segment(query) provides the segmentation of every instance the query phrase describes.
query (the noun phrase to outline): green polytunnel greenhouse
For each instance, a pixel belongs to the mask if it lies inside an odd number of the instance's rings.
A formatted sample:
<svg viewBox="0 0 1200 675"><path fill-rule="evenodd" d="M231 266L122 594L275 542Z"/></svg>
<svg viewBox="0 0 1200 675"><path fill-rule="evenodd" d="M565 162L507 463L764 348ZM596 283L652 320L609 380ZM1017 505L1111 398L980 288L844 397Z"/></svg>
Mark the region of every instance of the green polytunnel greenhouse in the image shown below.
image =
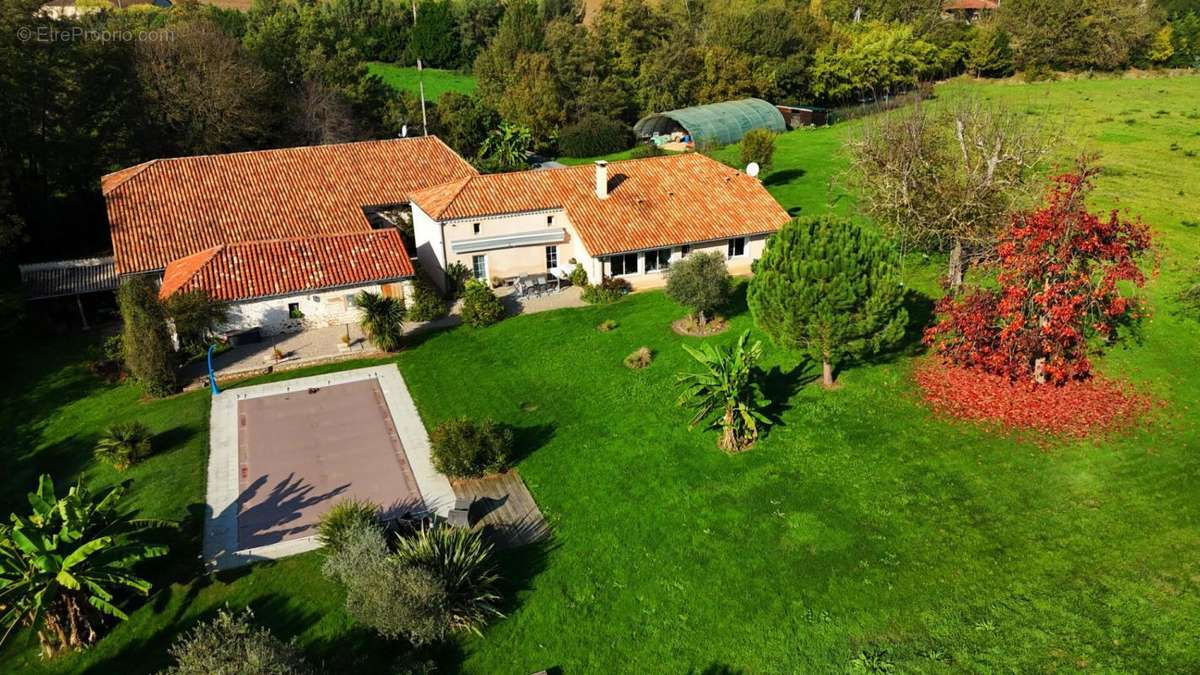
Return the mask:
<svg viewBox="0 0 1200 675"><path fill-rule="evenodd" d="M633 129L640 138L662 137L682 132L696 142L723 145L737 143L751 129L766 129L776 132L783 132L787 130L786 122L781 112L769 102L755 98L738 100L697 106L648 115L637 122Z"/></svg>

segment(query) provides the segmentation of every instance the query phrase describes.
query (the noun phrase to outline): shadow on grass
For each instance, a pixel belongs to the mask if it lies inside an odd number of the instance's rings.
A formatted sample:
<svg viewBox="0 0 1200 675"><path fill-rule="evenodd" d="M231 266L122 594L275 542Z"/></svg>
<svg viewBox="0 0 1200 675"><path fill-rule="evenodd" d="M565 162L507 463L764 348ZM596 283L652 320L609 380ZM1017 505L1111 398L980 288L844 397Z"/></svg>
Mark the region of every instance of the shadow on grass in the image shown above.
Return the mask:
<svg viewBox="0 0 1200 675"><path fill-rule="evenodd" d="M785 426L783 419L785 413L792 408L791 400L804 386L817 380L819 375L810 362L804 361L785 372L781 366L775 366L764 374L761 383L763 392L769 403L763 413L772 421L763 433L764 437L768 436L774 426Z"/></svg>
<svg viewBox="0 0 1200 675"><path fill-rule="evenodd" d="M747 297L749 282L742 280L735 280L732 291L728 301L719 313L723 315L727 318L733 318L744 314L749 313Z"/></svg>
<svg viewBox="0 0 1200 675"><path fill-rule="evenodd" d="M689 675L742 675L745 671L733 667L727 664L718 663L714 662L700 670L693 669L689 670Z"/></svg>
<svg viewBox="0 0 1200 675"><path fill-rule="evenodd" d="M786 169L770 173L763 179L762 184L767 187L777 186L786 184L803 177L808 173L804 168L795 168L793 169Z"/></svg>
<svg viewBox="0 0 1200 675"><path fill-rule="evenodd" d="M926 348L922 341L925 329L933 322L935 302L930 296L912 289L907 289L902 303L908 314L908 325L902 339L895 345L863 360L866 364L880 364L889 363L901 358L918 356L926 352Z"/></svg>
<svg viewBox="0 0 1200 675"><path fill-rule="evenodd" d="M510 426L514 439L514 446L511 464L517 464L537 450L549 443L555 435L556 431L554 425L544 424L522 427Z"/></svg>

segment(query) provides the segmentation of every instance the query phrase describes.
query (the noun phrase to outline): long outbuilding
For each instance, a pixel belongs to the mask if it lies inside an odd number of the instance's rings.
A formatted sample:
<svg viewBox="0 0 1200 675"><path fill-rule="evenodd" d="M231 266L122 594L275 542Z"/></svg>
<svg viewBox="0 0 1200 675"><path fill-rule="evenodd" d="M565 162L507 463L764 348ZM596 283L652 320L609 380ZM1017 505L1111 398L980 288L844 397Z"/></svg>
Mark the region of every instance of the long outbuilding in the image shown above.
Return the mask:
<svg viewBox="0 0 1200 675"><path fill-rule="evenodd" d="M666 135L681 131L689 135L693 141L703 144L729 145L738 142L749 130L764 129L779 133L787 131L787 124L783 115L772 103L756 98L737 100L696 106L648 115L637 122L633 128L639 138Z"/></svg>

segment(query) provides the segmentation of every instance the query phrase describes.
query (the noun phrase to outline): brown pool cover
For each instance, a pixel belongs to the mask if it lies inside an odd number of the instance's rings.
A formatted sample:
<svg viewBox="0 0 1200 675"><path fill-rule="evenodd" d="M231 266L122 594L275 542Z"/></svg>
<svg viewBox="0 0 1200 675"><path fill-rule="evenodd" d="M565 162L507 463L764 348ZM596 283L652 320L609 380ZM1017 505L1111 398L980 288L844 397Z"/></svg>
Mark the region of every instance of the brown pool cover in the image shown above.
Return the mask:
<svg viewBox="0 0 1200 675"><path fill-rule="evenodd" d="M366 499L383 507L385 517L395 517L409 511L423 510L423 501L378 383L374 379L238 401L239 483L238 548L245 549L313 535L319 518L331 505L344 498Z"/></svg>

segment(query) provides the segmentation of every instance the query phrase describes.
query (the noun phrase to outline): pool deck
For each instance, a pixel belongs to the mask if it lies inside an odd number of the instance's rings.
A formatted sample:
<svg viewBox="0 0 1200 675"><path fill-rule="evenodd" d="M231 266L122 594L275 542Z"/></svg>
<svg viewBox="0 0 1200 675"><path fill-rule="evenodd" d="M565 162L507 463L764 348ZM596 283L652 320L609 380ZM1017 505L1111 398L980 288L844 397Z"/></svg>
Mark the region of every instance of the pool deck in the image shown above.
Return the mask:
<svg viewBox="0 0 1200 675"><path fill-rule="evenodd" d="M386 365L231 389L212 397L207 497L203 552L205 565L214 570L231 569L257 560L274 559L315 549L320 546L310 524L340 496L359 495L354 486L356 478L363 484L364 497L381 502L382 508L413 510L412 481L426 511L444 518L455 503L455 493L449 481L432 467L428 435L396 365ZM354 411L340 411L356 419L326 420L312 411L315 404L337 417L338 408L312 398L326 389L354 383L366 383L326 394L347 394ZM249 467L254 466L257 449L244 447L247 441L261 440L269 437L266 471L277 484L270 494L261 497L256 493L265 485ZM293 428L285 433L278 425L280 418L260 425L242 414L264 413L278 418L288 406ZM354 459L344 454L341 443L368 442L373 450L357 449L371 455ZM270 508L263 508L257 503L282 490L289 495ZM297 457L278 456L281 448L296 448ZM239 520L243 514L253 514L247 530ZM293 412L306 417L306 422L295 418ZM296 406L286 403L294 395Z"/></svg>

